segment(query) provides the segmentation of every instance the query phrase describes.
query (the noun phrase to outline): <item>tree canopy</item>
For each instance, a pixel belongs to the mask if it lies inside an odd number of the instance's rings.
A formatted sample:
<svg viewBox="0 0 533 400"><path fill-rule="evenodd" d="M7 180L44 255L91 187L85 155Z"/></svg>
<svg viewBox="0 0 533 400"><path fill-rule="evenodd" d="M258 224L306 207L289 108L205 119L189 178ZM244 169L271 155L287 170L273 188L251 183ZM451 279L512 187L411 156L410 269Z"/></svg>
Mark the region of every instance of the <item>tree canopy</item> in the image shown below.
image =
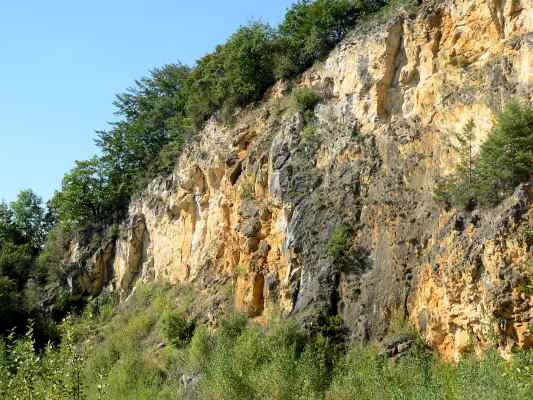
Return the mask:
<svg viewBox="0 0 533 400"><path fill-rule="evenodd" d="M522 104L514 100L508 104L498 116L494 127L480 148L479 154L473 154L472 148L473 132L473 122L469 122L459 137L461 144L458 150L461 160L456 173L442 179L435 191L437 199L454 206L471 208L475 206L493 206L497 204L512 192L520 183L525 182L533 176L533 107L528 104Z"/></svg>
<svg viewBox="0 0 533 400"><path fill-rule="evenodd" d="M0 202L0 336L8 330L15 329L21 331L26 328L26 321L30 318L38 322L42 320L42 313L34 314L32 309L26 306L27 289L30 281L40 279L39 272L36 261L45 239L49 230L54 223L53 212L43 205L43 200L30 190L21 191L15 201L10 204Z"/></svg>

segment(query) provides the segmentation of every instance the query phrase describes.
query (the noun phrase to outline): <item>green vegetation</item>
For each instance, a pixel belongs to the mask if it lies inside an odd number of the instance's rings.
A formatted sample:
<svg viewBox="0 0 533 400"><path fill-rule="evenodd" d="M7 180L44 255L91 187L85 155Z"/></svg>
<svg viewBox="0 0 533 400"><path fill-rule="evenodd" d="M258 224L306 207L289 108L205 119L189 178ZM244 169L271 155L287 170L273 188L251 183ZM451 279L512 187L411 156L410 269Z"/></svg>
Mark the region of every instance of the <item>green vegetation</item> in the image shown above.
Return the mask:
<svg viewBox="0 0 533 400"><path fill-rule="evenodd" d="M482 144L478 155L474 156L472 149L474 122L469 122L461 135L457 135L461 145L457 149L462 157L456 174L442 179L435 191L435 197L440 201L454 206L472 208L476 206L493 206L499 203L507 196L521 183L531 178L533 171L533 106L511 101L500 114L494 127L490 133L486 141Z"/></svg>
<svg viewBox="0 0 533 400"><path fill-rule="evenodd" d="M304 113L311 111L312 112L321 99L320 95L315 89L306 87L295 89L292 95L293 97L295 106L298 111Z"/></svg>
<svg viewBox="0 0 533 400"><path fill-rule="evenodd" d="M188 105L193 125L198 128L216 111L223 108L233 108L246 105L261 98L266 89L274 82L273 63L273 39L274 31L269 26L259 23L253 23L239 29L225 44L217 47L216 51L202 58L198 63L190 78L190 96L188 100Z"/></svg>
<svg viewBox="0 0 533 400"><path fill-rule="evenodd" d="M165 335L169 342L179 348L183 347L190 343L195 329L195 323L179 312L171 312L173 313L168 313L163 321Z"/></svg>
<svg viewBox="0 0 533 400"><path fill-rule="evenodd" d="M307 87L302 87L294 90L291 96L292 107L303 116L304 127L302 131L302 136L305 141L309 142L313 141L316 137L317 130L315 114L315 108L321 99L321 95L316 89Z"/></svg>
<svg viewBox="0 0 533 400"><path fill-rule="evenodd" d="M392 361L380 356L377 345L336 346L335 334L339 325L333 320L315 336L307 336L289 319L274 318L267 328L249 323L244 315L232 313L222 316L217 329L198 323L189 343L167 344L165 333L165 315L178 308L186 320L191 318L189 291L154 284L138 287L127 303L116 306L114 314L103 317L96 305L88 306L82 317L67 319L61 328L63 341L57 347L49 346L37 355L31 332L18 340L10 336L0 343L0 396L4 399L85 399L89 400L142 399L280 399L353 399L356 393L358 399L425 399L462 400L471 398L529 400L533 385L533 354L531 350L513 354L509 363L492 350L482 358L470 354L457 364L446 364L438 360L418 341L398 359ZM185 385L183 377L196 378L198 383Z"/></svg>
<svg viewBox="0 0 533 400"><path fill-rule="evenodd" d="M345 256L348 249L349 245L348 241L350 236L350 232L349 228L343 225L340 225L336 227L331 235L327 245L327 252L329 256L337 260L341 259Z"/></svg>
<svg viewBox="0 0 533 400"><path fill-rule="evenodd" d="M52 320L42 312L40 304L45 296L45 290L44 286L48 280L48 269L40 262L39 255L48 232L54 224L56 216L53 208L44 206L42 200L30 190L25 190L20 193L15 201L10 204L0 203L0 337L12 330L16 333L23 334L29 320L33 320L33 333L39 345L43 345L49 339L55 339L55 331ZM64 313L62 309L58 309L58 314Z"/></svg>
<svg viewBox="0 0 533 400"><path fill-rule="evenodd" d="M533 282L531 279L527 278L518 286L518 290L522 293L526 294L530 296L533 296Z"/></svg>
<svg viewBox="0 0 533 400"><path fill-rule="evenodd" d="M277 78L290 78L306 69L316 61L322 59L355 25L358 18L368 12L374 10L373 6L362 1L342 0L318 0L314 1L300 0L289 9L279 28L279 33L276 39L276 45L278 52L275 62L276 74Z"/></svg>

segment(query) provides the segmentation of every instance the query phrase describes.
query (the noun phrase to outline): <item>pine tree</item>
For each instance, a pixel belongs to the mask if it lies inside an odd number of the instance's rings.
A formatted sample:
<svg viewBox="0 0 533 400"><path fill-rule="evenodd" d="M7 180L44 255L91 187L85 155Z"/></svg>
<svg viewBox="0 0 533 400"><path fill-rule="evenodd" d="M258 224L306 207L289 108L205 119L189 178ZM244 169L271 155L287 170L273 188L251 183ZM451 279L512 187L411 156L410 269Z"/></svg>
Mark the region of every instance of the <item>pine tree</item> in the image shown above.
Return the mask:
<svg viewBox="0 0 533 400"><path fill-rule="evenodd" d="M474 129L475 127L474 119L470 119L460 132L455 135L459 143L459 146L454 146L456 150L459 154L461 159L459 169L461 171L466 175L469 187L473 183L474 161L474 152L473 148L475 137Z"/></svg>
<svg viewBox="0 0 533 400"><path fill-rule="evenodd" d="M529 105L523 105L515 101L508 104L498 116L496 124L481 147L479 155L475 156L473 148L475 123L471 120L467 123L461 133L457 135L459 145L453 147L459 152L461 159L456 173L451 176L442 178L435 188L434 195L437 200L456 206L471 208L475 206L493 206L497 204L510 194L520 183L525 182L533 177L533 107Z"/></svg>

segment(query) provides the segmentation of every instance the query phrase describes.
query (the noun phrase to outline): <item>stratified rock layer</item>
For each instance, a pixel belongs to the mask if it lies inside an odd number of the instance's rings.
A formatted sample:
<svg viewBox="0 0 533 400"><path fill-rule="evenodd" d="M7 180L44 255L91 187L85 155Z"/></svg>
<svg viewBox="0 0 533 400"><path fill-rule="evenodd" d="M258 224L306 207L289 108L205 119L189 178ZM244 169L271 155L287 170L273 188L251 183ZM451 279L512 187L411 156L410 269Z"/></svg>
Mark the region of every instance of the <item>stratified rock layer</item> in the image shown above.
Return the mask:
<svg viewBox="0 0 533 400"><path fill-rule="evenodd" d="M281 83L275 86L261 105L237 113L235 125L227 128L213 119L179 160L173 176L157 179L133 202L116 242L109 242L86 262L80 292L95 294L109 284L126 297L138 279L163 279L174 283L191 282L209 288L232 284L236 307L261 321L276 310L297 316L309 328L321 317L340 314L354 339L367 340L383 336L393 315L406 314L423 336L444 357L451 360L473 346L481 350L494 343L504 350L533 346L533 299L519 289L532 267L532 238L524 233L533 226L533 187L524 185L499 208L468 213L441 209L431 197L437 177L453 172L458 160L453 147L455 134L473 117L478 147L485 138L502 106L513 97L533 101L532 12L530 1L456 0L425 4L415 17L403 12L382 22L374 20L363 23L321 63L305 73L295 86L314 86L324 97L315 110L316 127L312 130L288 100L289 87ZM327 244L339 229L346 234L340 256L335 256Z"/></svg>

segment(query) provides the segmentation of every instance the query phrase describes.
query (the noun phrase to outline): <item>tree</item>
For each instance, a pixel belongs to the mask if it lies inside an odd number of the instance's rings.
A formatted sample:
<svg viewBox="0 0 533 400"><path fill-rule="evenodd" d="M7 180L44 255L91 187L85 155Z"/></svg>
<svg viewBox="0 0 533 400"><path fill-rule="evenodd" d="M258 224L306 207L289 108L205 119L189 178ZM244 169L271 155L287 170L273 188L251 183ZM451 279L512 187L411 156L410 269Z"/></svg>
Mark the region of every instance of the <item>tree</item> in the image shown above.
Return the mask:
<svg viewBox="0 0 533 400"><path fill-rule="evenodd" d="M528 181L533 175L533 108L529 105L523 105L515 101L508 104L498 116L495 126L489 134L486 141L481 145L479 155L474 158L472 147L474 122L470 121L458 138L460 143L458 149L462 158L456 173L448 177L441 179L434 193L437 199L455 206L467 207L471 208L476 205L483 206L493 206L497 204L512 192L520 183Z"/></svg>
<svg viewBox="0 0 533 400"><path fill-rule="evenodd" d="M4 202L0 203L0 336L12 328L16 328L20 331L25 325L27 320L30 316L29 309L31 305L29 300L21 293L29 293L25 290L29 280L36 276L35 260L41 249L48 229L47 218L47 213L42 205L42 200L30 190L26 190L19 193L16 200L9 205ZM43 312L39 312L36 316L41 316Z"/></svg>
<svg viewBox="0 0 533 400"><path fill-rule="evenodd" d="M298 0L288 11L279 29L277 44L276 74L278 78L289 78L310 66L316 61L321 59L339 42L343 39L350 29L354 27L358 17L368 9L364 2L349 0Z"/></svg>
<svg viewBox="0 0 533 400"><path fill-rule="evenodd" d="M47 214L43 205L42 199L31 190L27 189L20 192L15 201L11 203L11 208L13 212L13 221L15 226L32 246L37 251L42 247L49 227L48 225L53 222L46 219Z"/></svg>
<svg viewBox="0 0 533 400"><path fill-rule="evenodd" d="M94 223L102 223L107 220L114 209L114 204L115 200L113 191L109 184L109 175L100 159L95 157L86 161L76 161L76 166L64 177L61 191L56 193L52 201L55 208L57 208L61 221L68 224L82 227Z"/></svg>
<svg viewBox="0 0 533 400"><path fill-rule="evenodd" d="M273 48L272 42L273 34L272 28L265 24L256 22L240 28L222 48L222 53L224 69L224 76L220 82L222 94L226 101L232 99L241 106L260 99L268 87L274 83L273 60L272 54Z"/></svg>
<svg viewBox="0 0 533 400"><path fill-rule="evenodd" d="M3 242L0 248L0 276L5 276L12 280L16 285L18 290L22 289L31 273L35 254L34 250L30 244L15 244L11 242Z"/></svg>
<svg viewBox="0 0 533 400"><path fill-rule="evenodd" d="M180 64L171 64L164 67L151 71L150 76L135 82L135 86L129 89L126 93L118 95L114 104L116 108L116 115L122 118L117 122L112 124L112 129L108 131L99 131L96 143L102 150L101 162L105 166L108 176L109 183L120 196L122 207L133 192L138 188L138 184L150 169L154 174L161 172L157 165L158 156L162 149L170 143L181 144L188 133L186 118L186 107L187 97L185 89L190 72L189 68Z"/></svg>
<svg viewBox="0 0 533 400"><path fill-rule="evenodd" d="M274 30L266 24L255 22L241 28L223 45L218 46L216 51L200 59L190 77L188 110L191 120L196 128L202 127L206 120L219 109L224 108L229 111L236 106L243 106L261 98L268 87L274 83L273 46Z"/></svg>
<svg viewBox="0 0 533 400"><path fill-rule="evenodd" d="M12 242L21 243L23 239L21 233L17 230L13 220L14 220L13 210L9 206L6 202L0 202L0 247L6 242Z"/></svg>
<svg viewBox="0 0 533 400"><path fill-rule="evenodd" d="M460 164L459 168L467 177L467 181L468 185L471 185L473 181L474 163L474 151L473 147L475 138L474 127L475 129L475 124L473 119L470 119L465 126L461 132L456 135L459 145L455 147L460 156Z"/></svg>
<svg viewBox="0 0 533 400"><path fill-rule="evenodd" d="M5 332L14 327L20 316L20 306L19 298L17 294L17 287L16 283L8 277L0 275L0 335Z"/></svg>
<svg viewBox="0 0 533 400"><path fill-rule="evenodd" d="M474 176L475 172L475 162L474 145L475 135L474 131L475 125L473 119L470 119L460 132L456 133L455 137L458 141L458 145L453 146L460 158L456 173L451 177L441 180L436 191L437 197L446 198L449 203L468 208L474 208L476 201L476 188L478 181Z"/></svg>
<svg viewBox="0 0 533 400"><path fill-rule="evenodd" d="M507 105L499 115L495 126L481 147L479 161L476 167L479 175L481 196L484 204L494 204L501 200L512 191L519 184L533 178L533 107L529 105L523 105L515 100Z"/></svg>

